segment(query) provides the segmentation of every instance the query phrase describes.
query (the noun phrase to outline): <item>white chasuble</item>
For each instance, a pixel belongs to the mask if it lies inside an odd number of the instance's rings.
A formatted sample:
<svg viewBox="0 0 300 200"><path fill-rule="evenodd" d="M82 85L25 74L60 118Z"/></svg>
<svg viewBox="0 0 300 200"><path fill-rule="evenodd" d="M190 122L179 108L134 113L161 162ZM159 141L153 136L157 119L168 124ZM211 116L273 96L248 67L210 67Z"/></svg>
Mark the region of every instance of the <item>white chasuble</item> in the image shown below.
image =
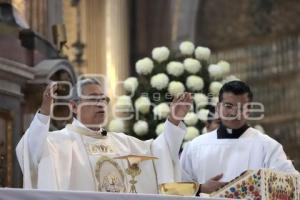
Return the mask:
<svg viewBox="0 0 300 200"><path fill-rule="evenodd" d="M48 133L49 124L49 120L44 124L37 114L17 147L17 154L19 162L23 172L24 180L24 188L31 188L61 190L83 190L96 191L119 192L129 192L131 177L125 173L128 165L126 160L115 159L116 156L133 154L136 155L149 155L159 157L156 161L147 160L140 163L141 174L137 176L137 180L136 189L138 193L158 193L158 184L169 182L181 181L178 153L185 131L183 124L176 126L166 120L164 133L154 140L142 141L136 138L120 133L113 133L109 132L106 136L92 137L82 133L89 130L75 119L72 124L61 130Z"/></svg>

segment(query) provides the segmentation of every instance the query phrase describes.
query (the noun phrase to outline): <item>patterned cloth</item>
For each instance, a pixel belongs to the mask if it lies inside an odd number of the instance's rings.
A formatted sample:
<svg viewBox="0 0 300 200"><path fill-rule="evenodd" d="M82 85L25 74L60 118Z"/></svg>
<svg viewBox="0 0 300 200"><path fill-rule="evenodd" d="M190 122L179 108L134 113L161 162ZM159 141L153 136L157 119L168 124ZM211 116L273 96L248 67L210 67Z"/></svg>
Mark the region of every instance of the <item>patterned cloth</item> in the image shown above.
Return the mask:
<svg viewBox="0 0 300 200"><path fill-rule="evenodd" d="M263 169L259 170L250 170L245 172L222 188L215 192L211 194L211 197L231 198L238 199L261 200L299 200L299 176L294 173L287 173L275 171L268 169Z"/></svg>

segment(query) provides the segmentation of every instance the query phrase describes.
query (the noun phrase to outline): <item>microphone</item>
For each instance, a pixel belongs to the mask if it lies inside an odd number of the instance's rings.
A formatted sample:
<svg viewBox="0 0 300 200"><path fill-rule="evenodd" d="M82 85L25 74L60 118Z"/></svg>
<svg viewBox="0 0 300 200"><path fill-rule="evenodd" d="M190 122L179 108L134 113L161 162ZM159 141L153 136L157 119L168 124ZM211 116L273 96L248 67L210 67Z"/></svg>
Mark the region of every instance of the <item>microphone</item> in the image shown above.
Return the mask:
<svg viewBox="0 0 300 200"><path fill-rule="evenodd" d="M102 136L107 136L107 131L105 130L107 129L101 128L100 132Z"/></svg>

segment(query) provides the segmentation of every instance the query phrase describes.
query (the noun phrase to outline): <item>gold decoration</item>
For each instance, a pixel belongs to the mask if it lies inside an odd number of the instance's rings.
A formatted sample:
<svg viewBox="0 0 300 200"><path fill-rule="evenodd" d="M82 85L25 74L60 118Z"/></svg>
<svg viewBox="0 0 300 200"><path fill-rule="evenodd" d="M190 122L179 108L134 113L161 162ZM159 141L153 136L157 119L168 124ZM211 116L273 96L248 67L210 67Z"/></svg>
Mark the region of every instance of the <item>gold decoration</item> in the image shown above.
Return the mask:
<svg viewBox="0 0 300 200"><path fill-rule="evenodd" d="M131 180L128 182L131 184L130 189L130 193L137 193L135 185L137 182L137 180L135 180L135 177L139 175L140 175L141 171L141 170L136 162L135 164L129 165L130 166L126 169L126 173L131 176Z"/></svg>
<svg viewBox="0 0 300 200"><path fill-rule="evenodd" d="M114 152L113 148L109 145L105 144L101 144L98 143L94 144L85 144L85 147L88 153L88 154L92 155L95 154L108 153L112 153Z"/></svg>
<svg viewBox="0 0 300 200"><path fill-rule="evenodd" d="M59 52L59 55L64 58L68 58L67 57L64 53L64 47L68 48L66 44L67 42L67 38L65 25L63 24L54 24L56 25L52 25L52 34L54 43Z"/></svg>
<svg viewBox="0 0 300 200"><path fill-rule="evenodd" d="M98 181L98 188L97 186L98 191L113 192L124 192L126 191L124 174L118 163L114 161L110 158L106 156L103 156L97 161L95 171L95 175Z"/></svg>
<svg viewBox="0 0 300 200"><path fill-rule="evenodd" d="M188 196L195 196L195 195L199 189L199 184L198 184L194 182L175 182L173 183L165 183L160 185L159 188L161 194L173 195Z"/></svg>
<svg viewBox="0 0 300 200"><path fill-rule="evenodd" d="M131 180L129 181L130 185L130 193L137 193L135 185L137 184L137 182L136 177L141 174L141 170L139 167L139 163L146 160L150 160L157 159L156 157L143 155L127 155L125 156L121 156L114 158L117 159L126 159L128 164L128 169L127 167L126 172L130 177L131 175Z"/></svg>

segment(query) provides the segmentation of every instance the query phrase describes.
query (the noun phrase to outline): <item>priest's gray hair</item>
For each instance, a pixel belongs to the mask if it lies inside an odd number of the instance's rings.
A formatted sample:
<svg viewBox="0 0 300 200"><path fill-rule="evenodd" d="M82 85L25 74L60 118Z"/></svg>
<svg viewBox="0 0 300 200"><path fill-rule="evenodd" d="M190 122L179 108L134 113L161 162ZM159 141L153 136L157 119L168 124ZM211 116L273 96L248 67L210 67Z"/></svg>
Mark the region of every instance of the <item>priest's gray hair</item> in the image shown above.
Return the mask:
<svg viewBox="0 0 300 200"><path fill-rule="evenodd" d="M80 94L82 94L82 90L84 86L92 84L94 84L98 85L102 87L102 85L100 81L94 78L87 78L85 79L80 80L72 87L71 92L71 96L70 100L76 102L80 100Z"/></svg>

